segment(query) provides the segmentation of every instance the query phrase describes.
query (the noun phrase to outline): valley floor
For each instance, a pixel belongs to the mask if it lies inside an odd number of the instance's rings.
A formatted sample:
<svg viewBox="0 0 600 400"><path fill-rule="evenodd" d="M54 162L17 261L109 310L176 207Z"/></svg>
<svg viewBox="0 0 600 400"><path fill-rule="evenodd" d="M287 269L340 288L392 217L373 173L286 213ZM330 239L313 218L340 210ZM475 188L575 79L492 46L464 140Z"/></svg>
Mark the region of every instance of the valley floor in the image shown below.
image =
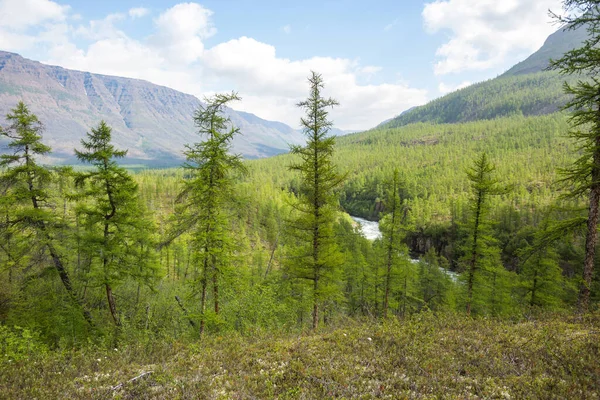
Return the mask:
<svg viewBox="0 0 600 400"><path fill-rule="evenodd" d="M210 334L201 341L124 345L118 349L100 350L55 351L18 361L3 358L0 365L0 397L8 399L88 399L135 398L168 399L270 399L358 398L423 399L557 399L599 398L600 387L600 315L584 319L555 317L522 322L513 322L490 319L469 319L463 316L422 313L407 319L380 324L345 321L336 328L330 327L317 334L281 334L277 336L261 334L250 337Z"/></svg>

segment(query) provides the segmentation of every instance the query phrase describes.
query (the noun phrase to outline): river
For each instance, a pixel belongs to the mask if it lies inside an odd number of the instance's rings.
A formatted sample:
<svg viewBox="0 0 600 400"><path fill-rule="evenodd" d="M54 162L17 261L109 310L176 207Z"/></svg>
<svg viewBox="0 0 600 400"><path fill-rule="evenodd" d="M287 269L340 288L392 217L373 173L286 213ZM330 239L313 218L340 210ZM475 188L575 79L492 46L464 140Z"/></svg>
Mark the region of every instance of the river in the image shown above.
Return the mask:
<svg viewBox="0 0 600 400"><path fill-rule="evenodd" d="M364 237L370 240L380 239L382 235L379 229L379 222L369 221L359 217L351 216L352 219L359 224L362 233ZM456 272L450 271L440 267L441 270L447 275L455 282L458 282L458 275ZM410 262L414 264L419 262L419 259L410 259Z"/></svg>
<svg viewBox="0 0 600 400"><path fill-rule="evenodd" d="M381 238L381 233L379 229L379 223L377 222L365 220L365 219L353 216L350 217L359 224L362 233L367 239L372 240L376 239Z"/></svg>

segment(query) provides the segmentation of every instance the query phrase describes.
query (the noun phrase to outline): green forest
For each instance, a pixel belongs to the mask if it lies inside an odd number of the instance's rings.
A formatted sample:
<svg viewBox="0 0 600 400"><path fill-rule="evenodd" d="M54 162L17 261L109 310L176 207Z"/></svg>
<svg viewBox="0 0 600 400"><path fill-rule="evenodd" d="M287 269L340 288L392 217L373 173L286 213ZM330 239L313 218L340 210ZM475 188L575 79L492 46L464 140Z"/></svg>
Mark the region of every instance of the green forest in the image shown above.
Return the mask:
<svg viewBox="0 0 600 400"><path fill-rule="evenodd" d="M121 162L128 152L113 144L112 128L104 121L91 128L74 152L80 164L56 167L45 162L53 150L45 144L43 124L23 101L14 105L0 131L9 148L0 158L0 398L594 398L600 389L599 340L600 281L596 251L600 194L600 110L597 44L600 19L596 1L566 1L589 8L590 13L562 18L573 26L589 23L591 36L583 45L551 63L551 71L502 77L470 86L415 109L369 131L338 137L329 136L331 109L344 105L322 95L327 79L314 71L308 78L306 100L300 103L306 145L290 147L290 153L250 162L231 152L231 141L242 132L227 119L223 111L240 97L234 92L209 96L193 115L198 140L182 149L186 159L180 168L156 169L132 168ZM379 222L380 238L368 240L351 216Z"/></svg>

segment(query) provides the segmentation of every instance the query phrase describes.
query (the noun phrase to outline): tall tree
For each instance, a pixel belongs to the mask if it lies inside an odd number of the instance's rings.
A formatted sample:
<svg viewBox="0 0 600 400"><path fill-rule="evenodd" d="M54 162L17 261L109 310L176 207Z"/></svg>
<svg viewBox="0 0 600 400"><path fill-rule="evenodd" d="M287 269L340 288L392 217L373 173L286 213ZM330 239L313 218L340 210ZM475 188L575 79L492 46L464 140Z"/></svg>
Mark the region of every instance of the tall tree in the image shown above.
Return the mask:
<svg viewBox="0 0 600 400"><path fill-rule="evenodd" d="M184 232L191 231L195 246L199 251L199 259L202 269L200 277L201 312L200 333L205 331L207 292L208 285L211 280L214 306L214 313L218 315L220 311L219 294L219 278L223 268L227 263L231 247L232 239L229 233L229 225L227 213L227 206L232 197L235 175L246 171L240 155L230 154L232 140L240 132L223 113L227 104L241 99L235 92L228 94L218 94L205 100L206 105L201 105L195 114L194 119L199 134L204 140L187 147L185 168L189 176L179 197L180 202L179 215L169 241Z"/></svg>
<svg viewBox="0 0 600 400"><path fill-rule="evenodd" d="M385 319L388 314L390 292L392 285L392 277L394 273L394 269L398 263L398 259L401 254L406 258L408 252L406 245L402 245L403 225L405 223L408 210L403 204L400 195L401 183L398 170L395 169L387 191L386 210L386 217L382 220L380 225L385 246L385 266L383 316Z"/></svg>
<svg viewBox="0 0 600 400"><path fill-rule="evenodd" d="M79 203L76 211L81 218L85 231L83 237L84 245L91 261L91 273L93 281L104 287L111 316L115 326L119 327L122 323L113 292L115 286L128 277L148 279L154 276L153 265L144 261L149 261L147 257L140 257L140 252L151 243L150 233L152 229L151 223L146 218L138 198L138 186L126 170L118 166L116 160L127 155L127 150L117 150L111 142L111 128L103 121L87 135L87 139L80 140L84 150L75 150L78 160L95 166L93 170L76 174L76 185L82 189L78 196Z"/></svg>
<svg viewBox="0 0 600 400"><path fill-rule="evenodd" d="M48 168L38 163L37 157L46 155L52 151L50 147L42 143L41 136L44 127L35 114L31 113L26 105L22 101L5 117L10 124L6 129L0 129L0 135L10 139L9 146L13 153L0 155L0 168L2 172L0 179L4 187L2 204L11 204L11 215L6 220L7 227L14 226L24 230L33 230L40 238L39 244L48 250L54 266L69 297L82 309L85 320L92 326L91 315L75 292L65 261L65 257L59 253L53 231L56 224L56 218L49 203L51 196L48 185L53 180L53 174Z"/></svg>
<svg viewBox="0 0 600 400"><path fill-rule="evenodd" d="M600 0L563 0L564 15L553 14L557 21L566 25L565 29L573 30L584 27L588 33L588 37L580 47L567 52L560 59L552 61L550 67L566 75L577 75L581 77L575 84L564 83L564 91L573 96L564 108L572 110L570 121L573 128L569 134L579 145L580 157L568 168L562 171L563 175L562 181L570 185L572 189L570 194L575 197L588 197L587 225L583 271L583 277L579 294L579 309L583 312L587 311L589 306L590 292L594 271L594 263L596 251L600 198L600 79L596 77L600 71L600 6Z"/></svg>
<svg viewBox="0 0 600 400"><path fill-rule="evenodd" d="M301 125L308 142L303 146L291 146L291 153L299 157L300 161L289 168L300 173L301 181L298 201L295 208L299 215L292 224L302 243L301 248L292 271L295 277L312 282L312 328L317 329L319 321L319 306L335 288L337 274L341 260L341 254L335 242L334 231L338 203L334 189L340 185L344 178L337 172L332 160L335 138L327 135L333 123L328 120L328 108L338 105L337 101L331 98L323 98L321 92L324 87L322 76L313 71L309 77L310 93L308 98L297 105L307 113L305 117L301 118Z"/></svg>
<svg viewBox="0 0 600 400"><path fill-rule="evenodd" d="M473 166L467 170L467 176L471 183L470 215L469 228L469 241L466 254L463 261L466 266L466 311L469 316L472 310L474 287L482 266L489 261L493 264L498 264L499 260L494 260L496 253L493 246L493 239L489 233L487 217L489 213L489 201L491 196L496 195L502 192L497 179L492 176L496 166L491 164L486 153L482 153L474 162Z"/></svg>

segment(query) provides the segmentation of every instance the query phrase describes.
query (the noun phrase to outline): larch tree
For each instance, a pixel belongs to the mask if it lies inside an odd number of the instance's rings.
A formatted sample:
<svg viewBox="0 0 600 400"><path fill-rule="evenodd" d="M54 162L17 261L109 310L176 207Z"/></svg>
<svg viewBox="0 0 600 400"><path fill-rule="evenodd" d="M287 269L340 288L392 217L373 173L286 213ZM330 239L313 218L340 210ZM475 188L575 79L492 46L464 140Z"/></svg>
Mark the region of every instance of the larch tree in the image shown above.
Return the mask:
<svg viewBox="0 0 600 400"><path fill-rule="evenodd" d="M579 293L579 309L583 312L588 311L595 262L600 199L600 80L597 76L600 70L600 0L563 0L564 15L553 14L556 20L571 30L582 28L587 29L588 37L580 47L567 52L560 59L551 61L550 68L556 69L565 75L576 75L582 77L574 84L564 83L564 91L573 97L564 107L572 111L570 119L572 129L568 135L578 143L580 157L568 168L562 170L562 181L570 186L570 195L574 197L587 197L587 226L585 242L585 254L582 280Z"/></svg>
<svg viewBox="0 0 600 400"><path fill-rule="evenodd" d="M22 101L5 117L10 125L4 129L0 129L0 135L10 139L8 146L12 153L0 155L0 163L3 204L10 205L10 210L5 219L6 228L15 227L19 230L30 230L40 239L30 243L32 249L39 246L47 249L54 267L68 295L76 305L80 307L87 322L92 326L92 316L76 293L65 262L66 257L61 254L57 245L54 233L57 223L57 219L51 207L51 196L49 184L54 177L52 171L38 163L37 157L46 155L52 151L50 147L42 143L41 136L44 127L35 114L31 113L26 105Z"/></svg>
<svg viewBox="0 0 600 400"><path fill-rule="evenodd" d="M405 264L408 251L407 246L402 243L404 227L403 226L406 220L408 210L400 195L400 191L402 184L400 179L398 170L395 169L387 191L386 208L386 214L381 223L381 228L385 250L384 294L383 309L383 317L386 318L388 313L390 293L393 283L392 278L395 273L399 258L404 258Z"/></svg>
<svg viewBox="0 0 600 400"><path fill-rule="evenodd" d="M294 205L298 217L290 223L301 244L290 273L295 277L311 283L312 301L312 328L317 329L320 317L319 313L320 305L336 293L337 281L342 256L336 243L334 232L334 226L338 210L338 202L334 190L343 182L343 176L338 173L332 160L336 138L327 135L333 123L328 119L328 109L339 104L333 98L324 98L321 93L325 85L321 75L313 71L309 77L310 93L308 98L297 105L307 113L300 121L307 142L305 146L291 146L291 153L299 158L299 162L291 165L290 169L299 173L301 177L298 200Z"/></svg>
<svg viewBox="0 0 600 400"><path fill-rule="evenodd" d="M152 257L140 256L140 252L149 247L151 240L152 225L146 217L138 197L138 186L128 172L117 164L117 160L127 154L127 150L117 150L111 142L111 128L103 121L87 135L87 139L81 139L82 150L74 150L79 160L93 166L93 170L77 173L75 181L80 190L75 198L78 200L77 211L83 227L83 246L91 261L90 280L96 285L104 288L109 309L114 325L119 328L122 323L113 291L116 285L128 278L149 280L156 275L155 266L150 262Z"/></svg>
<svg viewBox="0 0 600 400"><path fill-rule="evenodd" d="M232 197L236 174L246 172L241 156L230 153L232 141L240 132L224 114L226 105L241 98L235 93L217 95L205 99L205 105L201 105L195 114L194 119L199 134L204 140L187 147L185 154L187 161L184 166L188 175L183 191L179 195L180 204L176 223L169 241L186 231L191 233L194 246L198 251L198 260L201 266L200 281L200 334L205 331L207 294L209 283L211 284L214 306L214 312L217 316L220 312L219 293L219 283L222 270L228 263L233 240L229 232L228 205Z"/></svg>
<svg viewBox="0 0 600 400"><path fill-rule="evenodd" d="M469 232L469 240L463 262L466 267L465 275L466 279L466 313L471 316L474 290L482 269L486 268L486 264L498 264L494 259L497 252L493 245L494 240L489 233L489 223L488 218L490 197L502 193L503 189L499 187L499 181L492 175L496 168L490 162L486 153L482 153L480 157L475 160L473 166L467 170L467 175L471 185Z"/></svg>

